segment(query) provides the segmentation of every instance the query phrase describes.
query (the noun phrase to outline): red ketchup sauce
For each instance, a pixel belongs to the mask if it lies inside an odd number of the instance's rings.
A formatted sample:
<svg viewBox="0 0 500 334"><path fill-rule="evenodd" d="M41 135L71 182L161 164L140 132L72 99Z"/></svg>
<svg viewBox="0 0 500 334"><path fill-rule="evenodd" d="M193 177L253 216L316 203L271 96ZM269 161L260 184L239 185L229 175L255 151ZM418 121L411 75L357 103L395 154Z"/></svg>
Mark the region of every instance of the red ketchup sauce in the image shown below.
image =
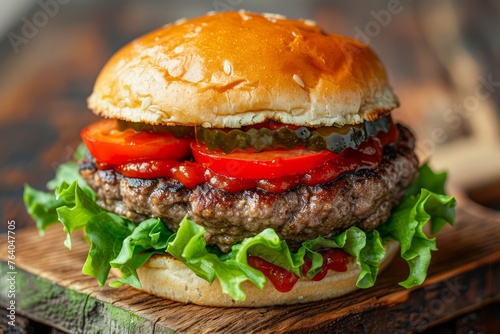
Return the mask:
<svg viewBox="0 0 500 334"><path fill-rule="evenodd" d="M230 177L215 173L200 163L187 161L165 160L155 160L132 162L119 165L111 165L97 162L96 167L102 170L113 169L127 177L148 179L164 177L174 178L188 188L192 188L199 184L206 182L215 187L230 192L235 192L250 189L257 187L272 193L282 193L300 184L313 185L322 184L332 181L341 175L365 168L376 168L382 160L384 146L397 140L398 136L398 131L395 125L392 125L388 132L380 132L377 137L372 138L361 144L357 150L347 149L340 153L337 159L322 164L304 174L291 175L274 178L258 180Z"/></svg>
<svg viewBox="0 0 500 334"><path fill-rule="evenodd" d="M262 272L269 280L273 285L277 291L284 292L288 292L293 288L300 278L299 276L281 267L277 266L258 256L250 256L248 258L248 264L254 268ZM340 249L330 249L319 252L323 258L323 264L321 270L310 280L317 281L323 280L330 269L337 272L345 272L347 269L348 257L347 253ZM304 278L311 267L312 260L306 256L304 265L302 267L302 274Z"/></svg>

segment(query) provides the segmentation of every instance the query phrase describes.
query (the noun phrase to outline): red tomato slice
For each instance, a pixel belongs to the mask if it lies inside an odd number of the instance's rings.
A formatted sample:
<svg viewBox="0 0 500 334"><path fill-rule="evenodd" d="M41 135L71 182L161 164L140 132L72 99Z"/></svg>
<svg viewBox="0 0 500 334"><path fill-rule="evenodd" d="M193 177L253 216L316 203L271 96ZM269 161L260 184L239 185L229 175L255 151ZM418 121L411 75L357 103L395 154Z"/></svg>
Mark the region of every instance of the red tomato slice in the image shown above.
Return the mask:
<svg viewBox="0 0 500 334"><path fill-rule="evenodd" d="M180 139L167 132L161 133L152 133L145 131L136 131L132 129L128 129L121 131L117 129L117 121L113 119L111 120L101 120L90 125L81 132L81 136L88 150L97 161L114 165L122 164L128 162L142 160L150 160L154 159L163 160L169 159L174 160L178 160L185 157L190 154L189 145L192 139Z"/></svg>
<svg viewBox="0 0 500 334"><path fill-rule="evenodd" d="M181 163L175 160L155 160L151 161L147 161L131 162L118 165L114 166L115 170L126 177L135 178L147 179L151 179L165 177L172 177L173 169L178 168Z"/></svg>
<svg viewBox="0 0 500 334"><path fill-rule="evenodd" d="M291 150L275 150L256 153L248 151L242 152L235 152L228 154L218 151L214 151L210 150L203 144L192 142L191 147L192 153L196 161L201 163L214 172L229 177L235 177L243 179L269 179L292 175L304 174L316 167L326 162L337 158L341 155L328 151L315 152L304 148L298 148Z"/></svg>
<svg viewBox="0 0 500 334"><path fill-rule="evenodd" d="M163 178L167 177L176 179L186 187L190 189L201 183L205 182L205 176L204 178L205 169L202 165L186 161L182 162L179 162L175 160L155 160L149 161L131 162L115 166L114 169L126 177L146 179Z"/></svg>

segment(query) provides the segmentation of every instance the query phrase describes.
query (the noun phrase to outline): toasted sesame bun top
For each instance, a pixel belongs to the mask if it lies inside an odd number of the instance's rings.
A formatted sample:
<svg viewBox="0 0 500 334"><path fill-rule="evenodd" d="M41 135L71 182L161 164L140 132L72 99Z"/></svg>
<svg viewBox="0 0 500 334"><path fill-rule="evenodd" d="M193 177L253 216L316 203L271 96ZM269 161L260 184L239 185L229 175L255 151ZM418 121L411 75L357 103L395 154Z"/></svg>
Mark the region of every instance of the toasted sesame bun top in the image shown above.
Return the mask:
<svg viewBox="0 0 500 334"><path fill-rule="evenodd" d="M384 68L375 54L367 45L343 36L326 34L312 21L287 19L279 15L250 13L241 11L208 14L194 19L180 20L150 33L131 42L116 53L104 67L88 100L89 106L95 113L105 117L155 124L202 125L206 127L223 127L236 128L269 120L290 124L316 126L355 124L376 119L387 114L399 104L388 83Z"/></svg>

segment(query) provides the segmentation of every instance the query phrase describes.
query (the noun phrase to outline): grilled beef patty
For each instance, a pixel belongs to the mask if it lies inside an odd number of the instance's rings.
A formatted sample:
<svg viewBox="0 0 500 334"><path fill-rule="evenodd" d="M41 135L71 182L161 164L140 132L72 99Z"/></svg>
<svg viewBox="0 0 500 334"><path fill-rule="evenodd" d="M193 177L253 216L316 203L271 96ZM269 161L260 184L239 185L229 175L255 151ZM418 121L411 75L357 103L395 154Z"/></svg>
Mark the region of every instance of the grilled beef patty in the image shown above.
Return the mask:
<svg viewBox="0 0 500 334"><path fill-rule="evenodd" d="M327 184L312 186L302 185L280 194L270 193L260 189L253 189L230 193L203 183L190 190L174 179L156 179L148 180L127 178L112 170L97 170L91 160L85 159L80 162L80 172L86 181L98 193L98 204L110 211L123 215L136 222L152 217L159 217L171 231L176 231L180 222L185 215L206 229L205 238L208 244L215 244L223 251L228 252L231 246L270 227L292 248L299 246L301 242L319 236L331 237L355 225L365 231L372 230L386 221L392 208L399 204L405 189L415 180L418 172L418 161L414 151L414 138L410 131L398 124L400 134L398 141L385 147L382 162L377 169L362 169L352 173L346 174Z"/></svg>

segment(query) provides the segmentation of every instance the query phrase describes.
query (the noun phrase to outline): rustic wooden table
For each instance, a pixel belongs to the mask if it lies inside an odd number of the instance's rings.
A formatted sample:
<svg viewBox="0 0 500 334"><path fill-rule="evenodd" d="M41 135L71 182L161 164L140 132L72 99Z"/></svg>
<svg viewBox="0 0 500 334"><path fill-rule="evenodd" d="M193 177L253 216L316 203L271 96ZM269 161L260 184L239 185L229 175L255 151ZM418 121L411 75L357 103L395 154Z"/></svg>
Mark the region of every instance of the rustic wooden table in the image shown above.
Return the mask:
<svg viewBox="0 0 500 334"><path fill-rule="evenodd" d="M10 219L17 222L20 282L18 324L15 331L6 326L5 262L1 264L0 327L7 333L54 333L58 331L93 332L112 330L116 332L215 331L257 331L261 330L331 332L342 329L377 332L410 331L432 333L497 333L500 326L499 212L476 205L464 196L459 208L459 222L456 229L441 233L437 242L440 248L431 265L429 280L420 288L405 292L395 284L405 273L405 267L396 260L381 277L375 290L356 292L343 299L320 304L278 308L226 310L183 305L158 299L128 288L98 288L93 281L81 275L80 270L86 246L82 243L71 253L62 247L62 237L57 228L52 228L43 240L37 236L22 204L22 185L27 182L40 189L52 177L56 167L70 157L80 141L79 132L87 124L97 119L86 108L86 98L100 69L113 52L126 42L154 28L182 17L202 14L223 3L237 10L241 8L315 19L328 30L353 36L376 20L370 12L386 9L387 1L365 1L354 5L339 1L319 0L290 4L285 0L277 0L266 4L247 1L146 1L142 2L111 0L104 2L72 2L52 8L54 15L50 15L38 4L18 19L9 31L22 39L6 38L0 40L0 214L0 232L5 233ZM500 93L493 91L474 117L464 118L460 124L443 122L443 115L454 102L463 103L477 87L474 76L491 77L494 82L500 81L498 47L498 39L490 38L500 27L497 19L500 8L493 2L478 3L471 0L445 1L434 10L434 1L404 4L402 11L369 40L383 59L403 106L395 115L414 128L420 138L426 139L437 129L443 129L450 140L475 132L481 138L464 146L456 141L451 149L422 146L420 150L438 151L437 165L457 170L452 178L469 186L476 184L470 175L489 176L469 193L477 200L493 207L500 197L499 185L490 177L494 164L476 165L472 162L498 160L492 139L499 125L492 115L500 99ZM460 8L459 23L468 40L453 30L453 20L442 20L453 5ZM477 68L470 54L459 48L449 48L451 42L466 43L482 62ZM459 159L465 149L475 151L490 144L492 149L468 159ZM28 23L45 11L48 20L29 33ZM6 238L2 234L0 241L0 258L5 260ZM452 26L442 26L438 35L432 27L441 22ZM467 71L468 65L476 71Z"/></svg>

